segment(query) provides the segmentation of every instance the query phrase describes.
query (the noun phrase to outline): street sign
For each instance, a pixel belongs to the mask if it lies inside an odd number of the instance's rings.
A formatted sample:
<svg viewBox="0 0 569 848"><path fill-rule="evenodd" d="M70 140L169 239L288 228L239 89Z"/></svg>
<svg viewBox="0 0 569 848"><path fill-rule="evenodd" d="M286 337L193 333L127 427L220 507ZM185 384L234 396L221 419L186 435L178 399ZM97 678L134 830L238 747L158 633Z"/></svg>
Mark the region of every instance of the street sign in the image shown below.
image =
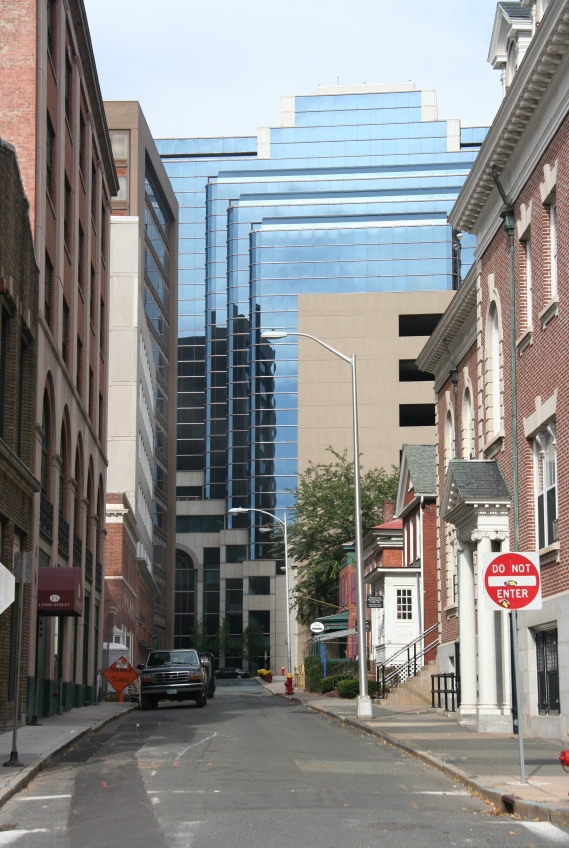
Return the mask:
<svg viewBox="0 0 569 848"><path fill-rule="evenodd" d="M539 556L536 552L509 552L500 554L492 553L481 555L481 580L484 590L486 608L510 611L526 609L541 609L542 604Z"/></svg>
<svg viewBox="0 0 569 848"><path fill-rule="evenodd" d="M368 595L366 599L368 609L369 608L384 608L384 599L383 595Z"/></svg>
<svg viewBox="0 0 569 848"><path fill-rule="evenodd" d="M121 657L102 673L115 690L120 693L134 681L138 677L138 673L134 670L125 657Z"/></svg>
<svg viewBox="0 0 569 848"><path fill-rule="evenodd" d="M365 628L364 628L366 632L370 632L371 630L371 623L368 619L363 623L365 624ZM355 629L357 633L358 630L358 623L356 620L355 625Z"/></svg>
<svg viewBox="0 0 569 848"><path fill-rule="evenodd" d="M311 622L310 629L314 634L320 634L324 632L325 630L325 626L322 622L318 621L316 621L312 623Z"/></svg>

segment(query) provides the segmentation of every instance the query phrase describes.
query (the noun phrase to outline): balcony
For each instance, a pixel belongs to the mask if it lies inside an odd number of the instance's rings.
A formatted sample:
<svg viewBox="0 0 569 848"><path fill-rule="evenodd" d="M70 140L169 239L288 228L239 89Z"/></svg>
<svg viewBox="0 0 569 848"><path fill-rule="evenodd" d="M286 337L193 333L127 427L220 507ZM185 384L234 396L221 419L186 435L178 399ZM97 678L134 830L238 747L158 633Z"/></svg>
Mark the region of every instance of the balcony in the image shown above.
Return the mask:
<svg viewBox="0 0 569 848"><path fill-rule="evenodd" d="M82 563L82 540L78 536L74 535L73 544L73 566L80 568Z"/></svg>
<svg viewBox="0 0 569 848"><path fill-rule="evenodd" d="M86 551L85 562L85 577L86 581L93 583L93 554L87 547Z"/></svg>
<svg viewBox="0 0 569 848"><path fill-rule="evenodd" d="M53 505L42 492L40 502L40 533L45 540L51 543L53 540Z"/></svg>
<svg viewBox="0 0 569 848"><path fill-rule="evenodd" d="M58 528L58 549L63 558L67 561L69 557L69 551L70 529L69 524L60 513L59 515Z"/></svg>

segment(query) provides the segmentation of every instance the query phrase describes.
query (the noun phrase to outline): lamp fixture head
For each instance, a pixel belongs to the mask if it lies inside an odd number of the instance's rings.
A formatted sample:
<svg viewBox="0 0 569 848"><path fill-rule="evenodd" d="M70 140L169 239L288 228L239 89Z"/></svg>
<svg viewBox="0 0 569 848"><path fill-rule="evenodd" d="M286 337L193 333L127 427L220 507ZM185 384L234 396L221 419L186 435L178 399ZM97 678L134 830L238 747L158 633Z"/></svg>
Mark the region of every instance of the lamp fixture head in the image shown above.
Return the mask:
<svg viewBox="0 0 569 848"><path fill-rule="evenodd" d="M261 333L261 339L266 340L277 340L285 338L288 336L288 333L284 331L279 331L271 330L269 331L265 331Z"/></svg>

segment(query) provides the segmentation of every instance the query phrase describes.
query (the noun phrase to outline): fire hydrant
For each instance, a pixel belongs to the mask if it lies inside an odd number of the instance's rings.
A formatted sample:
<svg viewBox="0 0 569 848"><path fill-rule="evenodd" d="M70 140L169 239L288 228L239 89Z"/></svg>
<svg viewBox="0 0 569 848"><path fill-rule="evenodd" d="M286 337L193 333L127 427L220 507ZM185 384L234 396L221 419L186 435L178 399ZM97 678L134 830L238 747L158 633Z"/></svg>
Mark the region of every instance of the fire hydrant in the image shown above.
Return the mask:
<svg viewBox="0 0 569 848"><path fill-rule="evenodd" d="M292 673L289 672L286 676L285 685L285 690L286 694L294 694L293 682L292 677Z"/></svg>
<svg viewBox="0 0 569 848"><path fill-rule="evenodd" d="M285 667L281 667L281 676L284 676L285 674Z"/></svg>

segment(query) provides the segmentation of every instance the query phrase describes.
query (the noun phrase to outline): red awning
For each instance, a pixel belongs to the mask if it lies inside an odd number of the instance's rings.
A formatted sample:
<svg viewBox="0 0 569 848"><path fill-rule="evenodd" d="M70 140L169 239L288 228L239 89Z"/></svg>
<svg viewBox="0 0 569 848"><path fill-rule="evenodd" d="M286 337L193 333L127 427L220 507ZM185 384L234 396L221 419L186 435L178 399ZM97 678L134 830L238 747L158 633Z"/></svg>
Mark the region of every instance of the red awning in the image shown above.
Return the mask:
<svg viewBox="0 0 569 848"><path fill-rule="evenodd" d="M38 612L50 615L74 615L81 616L83 612L83 597L82 572L80 568L74 567L39 567L38 572Z"/></svg>

